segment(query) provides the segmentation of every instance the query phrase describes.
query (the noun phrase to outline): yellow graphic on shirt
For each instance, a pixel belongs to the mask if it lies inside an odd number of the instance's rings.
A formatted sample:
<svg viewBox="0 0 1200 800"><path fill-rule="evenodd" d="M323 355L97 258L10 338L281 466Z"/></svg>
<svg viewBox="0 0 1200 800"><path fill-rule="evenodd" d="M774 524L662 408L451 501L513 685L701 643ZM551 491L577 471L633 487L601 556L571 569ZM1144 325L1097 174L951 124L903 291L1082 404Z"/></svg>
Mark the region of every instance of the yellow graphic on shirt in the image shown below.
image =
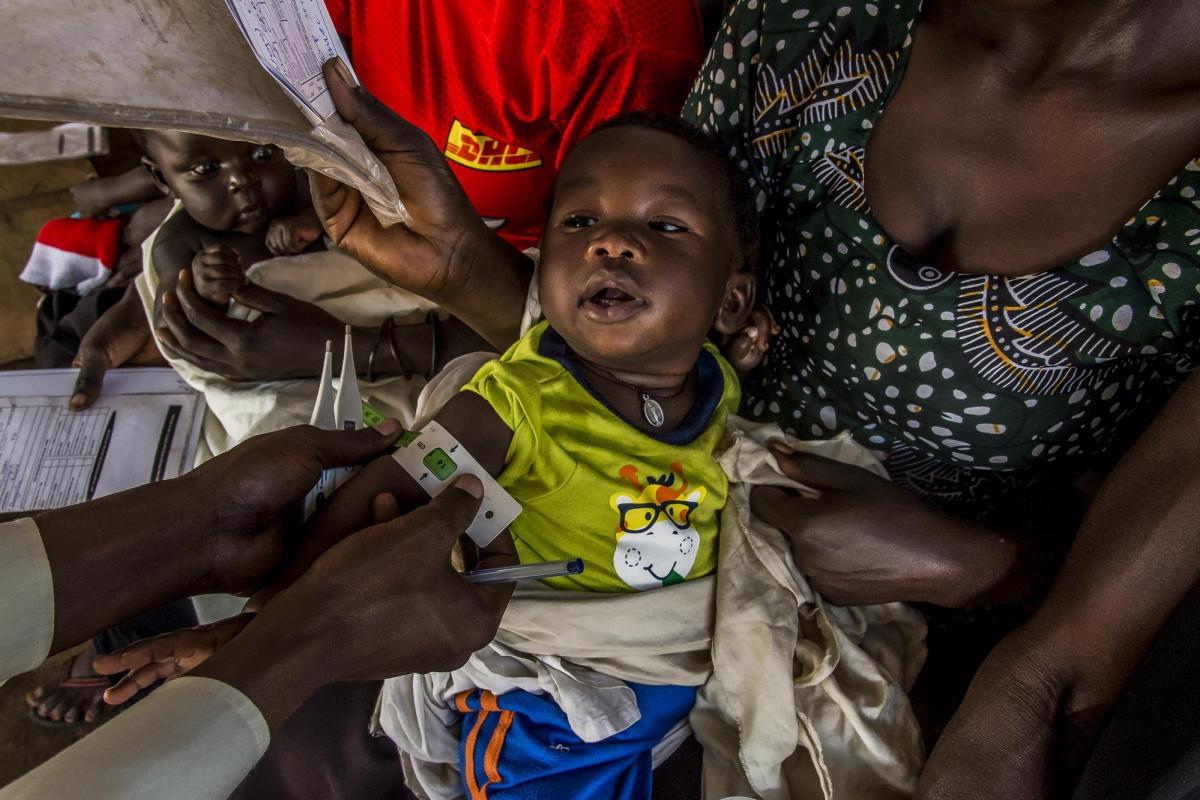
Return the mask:
<svg viewBox="0 0 1200 800"><path fill-rule="evenodd" d="M498 141L485 135L472 131L455 119L452 125L446 144L444 154L449 160L470 168L486 171L514 171L534 168L542 165L542 157L528 149Z"/></svg>
<svg viewBox="0 0 1200 800"><path fill-rule="evenodd" d="M684 581L695 563L700 543L699 533L691 525L693 513L704 500L707 493L704 487L690 487L683 473L682 463L673 462L670 473L656 477L647 476L644 485L638 478L637 468L632 465L623 465L619 474L635 491L619 491L610 497L610 507L619 514L613 562L616 573L623 582L639 591L673 585Z"/></svg>

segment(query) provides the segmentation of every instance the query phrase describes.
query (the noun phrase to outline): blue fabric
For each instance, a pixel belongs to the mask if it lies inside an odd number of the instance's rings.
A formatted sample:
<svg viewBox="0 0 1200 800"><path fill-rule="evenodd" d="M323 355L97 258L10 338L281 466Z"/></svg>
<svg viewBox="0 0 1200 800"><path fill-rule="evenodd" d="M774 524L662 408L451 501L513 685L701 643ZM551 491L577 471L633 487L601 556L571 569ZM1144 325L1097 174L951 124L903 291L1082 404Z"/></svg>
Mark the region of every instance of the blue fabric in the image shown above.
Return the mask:
<svg viewBox="0 0 1200 800"><path fill-rule="evenodd" d="M459 697L459 710L465 710L462 726L462 774L467 798L546 800L650 800L652 777L651 750L690 711L695 699L696 687L658 686L628 683L635 695L642 718L631 727L600 742L585 743L572 732L565 714L550 697L517 690L498 696L477 690Z"/></svg>

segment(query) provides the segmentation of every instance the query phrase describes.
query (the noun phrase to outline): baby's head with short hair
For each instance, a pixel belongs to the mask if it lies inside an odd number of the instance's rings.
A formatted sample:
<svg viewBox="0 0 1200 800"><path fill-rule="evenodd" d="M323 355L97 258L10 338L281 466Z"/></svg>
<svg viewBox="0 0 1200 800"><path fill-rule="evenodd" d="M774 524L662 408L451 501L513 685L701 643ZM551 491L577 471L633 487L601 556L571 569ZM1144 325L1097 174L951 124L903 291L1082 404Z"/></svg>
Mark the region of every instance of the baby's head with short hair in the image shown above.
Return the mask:
<svg viewBox="0 0 1200 800"><path fill-rule="evenodd" d="M679 119L637 112L603 124L572 151L560 171L541 247L538 290L546 318L579 356L609 369L664 374L690 371L710 331L729 335L740 329L754 305L758 237L756 214L748 183L714 139Z"/></svg>
<svg viewBox="0 0 1200 800"><path fill-rule="evenodd" d="M284 159L282 152L274 146L227 140L177 131L145 130L133 134L144 153L143 161L156 182L165 193L180 200L188 214L199 224L216 231L233 231L256 234L264 232L274 217L291 210L296 201L298 185L295 168Z"/></svg>

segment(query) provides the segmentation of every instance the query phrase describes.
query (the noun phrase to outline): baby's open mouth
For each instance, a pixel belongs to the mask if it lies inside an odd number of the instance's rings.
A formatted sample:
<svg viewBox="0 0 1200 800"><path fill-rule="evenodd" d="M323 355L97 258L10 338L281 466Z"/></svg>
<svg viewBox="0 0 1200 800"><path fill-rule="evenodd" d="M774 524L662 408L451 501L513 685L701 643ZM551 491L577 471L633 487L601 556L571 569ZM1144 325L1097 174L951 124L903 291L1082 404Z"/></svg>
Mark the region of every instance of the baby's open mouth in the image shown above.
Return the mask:
<svg viewBox="0 0 1200 800"><path fill-rule="evenodd" d="M614 287L606 287L596 292L583 302L594 304L606 308L610 308L619 304L633 301L635 298L626 292Z"/></svg>

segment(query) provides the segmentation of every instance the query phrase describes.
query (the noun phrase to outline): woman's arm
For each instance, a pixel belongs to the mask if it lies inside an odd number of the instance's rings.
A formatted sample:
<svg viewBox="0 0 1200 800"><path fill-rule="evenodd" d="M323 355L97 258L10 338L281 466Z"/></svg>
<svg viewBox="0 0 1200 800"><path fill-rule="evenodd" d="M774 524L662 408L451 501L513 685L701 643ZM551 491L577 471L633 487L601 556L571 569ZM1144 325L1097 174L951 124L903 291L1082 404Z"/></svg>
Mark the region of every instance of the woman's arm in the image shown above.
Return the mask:
<svg viewBox="0 0 1200 800"><path fill-rule="evenodd" d="M1042 798L1059 796L1056 780L1074 781L1074 769L1091 747L1100 723L1174 609L1200 576L1200 374L1193 374L1103 483L1040 610L1027 624L1002 642L984 664L929 761L917 796L924 798Z"/></svg>
<svg viewBox="0 0 1200 800"><path fill-rule="evenodd" d="M1028 603L1038 598L1053 575L1067 537L1059 530L1013 530L956 516L863 469L809 454L775 451L782 471L793 479L820 492L818 497L807 497L775 487L757 487L750 498L756 515L788 534L797 565L824 596L838 604L861 605L898 601L921 602L950 607L990 604Z"/></svg>

